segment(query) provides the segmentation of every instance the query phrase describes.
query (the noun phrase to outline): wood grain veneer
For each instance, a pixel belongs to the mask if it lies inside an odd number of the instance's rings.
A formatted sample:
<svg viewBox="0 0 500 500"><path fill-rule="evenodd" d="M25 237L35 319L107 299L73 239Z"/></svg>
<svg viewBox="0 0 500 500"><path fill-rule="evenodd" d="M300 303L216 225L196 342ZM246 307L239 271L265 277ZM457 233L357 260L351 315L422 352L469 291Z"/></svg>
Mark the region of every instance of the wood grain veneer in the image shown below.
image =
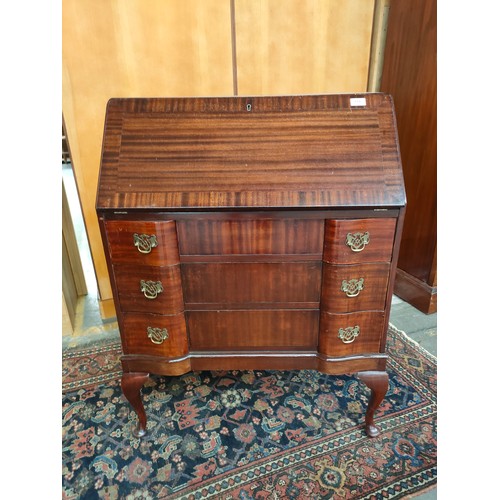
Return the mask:
<svg viewBox="0 0 500 500"><path fill-rule="evenodd" d="M256 303L266 303L271 304L291 302L298 303L302 302L311 303L318 307L320 298L321 284L321 262L316 262L260 263L219 263L197 264L183 264L181 268L184 287L184 300L187 308L193 308L197 304L231 304L249 307Z"/></svg>
<svg viewBox="0 0 500 500"><path fill-rule="evenodd" d="M393 95L395 108L397 113L402 163L405 179L408 202L406 221L402 237L398 265L400 271L397 276L395 290L397 295L425 313L434 313L437 309L437 109L437 0L391 0L387 29L386 44L380 89Z"/></svg>
<svg viewBox="0 0 500 500"><path fill-rule="evenodd" d="M125 311L146 312L162 314L174 314L183 310L184 304L182 295L180 266L153 267L149 266L115 265L114 268L114 275L117 287L119 300L121 309ZM163 290L153 299L147 298L141 290L141 280L161 283Z"/></svg>
<svg viewBox="0 0 500 500"><path fill-rule="evenodd" d="M375 352L379 352L385 317L383 312L364 312L345 314L332 314L322 310L321 317L321 329L319 337L319 352L329 356L345 356L356 354ZM351 327L359 327L359 334L353 342L349 343L344 343L339 337L339 329L345 329Z"/></svg>
<svg viewBox="0 0 500 500"><path fill-rule="evenodd" d="M322 309L328 312L348 312L368 310L384 310L386 301L387 290L389 275L389 263L375 263L356 265L344 265L340 266L323 263L321 305ZM351 297L346 294L342 289L343 281L358 280L363 279L363 288L359 291L357 296Z"/></svg>
<svg viewBox="0 0 500 500"><path fill-rule="evenodd" d="M279 208L345 206L401 206L405 201L396 137L393 131L393 109L390 97L382 94L364 94L367 106L352 108L349 95L227 98L110 99L107 110L97 207L114 209L164 207L171 209L258 207Z"/></svg>
<svg viewBox="0 0 500 500"><path fill-rule="evenodd" d="M141 416L138 436L145 431L143 410L138 401L138 382L149 372L175 376L193 369L315 369L331 374L361 372L373 393L367 411L366 430L371 437L378 433L372 417L387 388L385 341L405 204L405 197L391 96L380 94L338 95L226 98L114 99L108 104L97 206L113 286L123 344L124 392ZM141 254L133 243L135 233L148 234L158 245ZM141 280L162 283L162 293L148 299L141 290ZM153 333L148 339L147 327L161 329Z"/></svg>
<svg viewBox="0 0 500 500"><path fill-rule="evenodd" d="M301 310L225 310L209 311L186 311L188 328L190 333L190 346L192 350L217 350L260 349L265 350L316 349L318 334L318 310Z"/></svg>
<svg viewBox="0 0 500 500"><path fill-rule="evenodd" d="M125 354L131 353L176 358L187 354L189 350L187 336L185 318L183 313L172 315L142 314L135 314L127 313L123 315L123 330L124 340L123 345ZM160 344L153 343L148 337L148 327L162 329L166 329L169 337Z"/></svg>
<svg viewBox="0 0 500 500"><path fill-rule="evenodd" d="M290 219L281 219L257 218L249 220L223 220L203 219L183 220L178 222L177 229L180 235L180 255L222 255L226 256L245 255L289 255L298 256L311 254L321 256L323 247L324 225L323 219L313 220L304 220L300 218Z"/></svg>
<svg viewBox="0 0 500 500"><path fill-rule="evenodd" d="M326 262L338 264L350 264L382 261L386 262L390 261L393 248L393 242L396 223L396 219L390 218L387 219L327 220L325 228L324 253L323 260ZM364 249L358 252L353 252L346 244L346 238L349 233L354 234L358 233L362 234L369 233L369 241Z"/></svg>
<svg viewBox="0 0 500 500"><path fill-rule="evenodd" d="M174 221L134 221L110 220L105 222L106 229L110 245L111 259L116 263L124 263L140 265L159 266L165 266L179 264L180 261L176 229L176 225ZM134 244L134 234L143 235L154 235L157 242L157 246L151 249L149 253L141 253Z"/></svg>

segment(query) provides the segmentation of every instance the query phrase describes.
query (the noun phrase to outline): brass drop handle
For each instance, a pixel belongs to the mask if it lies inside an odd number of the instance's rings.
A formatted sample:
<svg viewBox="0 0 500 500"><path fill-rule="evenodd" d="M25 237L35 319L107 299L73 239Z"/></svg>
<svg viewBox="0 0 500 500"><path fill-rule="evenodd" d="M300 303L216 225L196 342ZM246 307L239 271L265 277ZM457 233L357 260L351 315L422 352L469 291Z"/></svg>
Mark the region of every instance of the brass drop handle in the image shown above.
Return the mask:
<svg viewBox="0 0 500 500"><path fill-rule="evenodd" d="M341 291L345 293L347 297L354 297L358 296L361 291L363 290L364 286L364 278L358 278L360 279L343 280L341 286Z"/></svg>
<svg viewBox="0 0 500 500"><path fill-rule="evenodd" d="M162 328L155 328L147 326L147 335L151 342L155 344L161 344L170 337L167 329L166 328L160 329Z"/></svg>
<svg viewBox="0 0 500 500"><path fill-rule="evenodd" d="M338 336L342 341L342 342L347 344L350 343L354 342L354 341L358 336L360 332L360 327L356 325L356 326L352 327L340 328L339 327Z"/></svg>
<svg viewBox="0 0 500 500"><path fill-rule="evenodd" d="M134 233L133 237L134 245L140 253L146 254L150 253L153 248L157 247L158 243L155 235L142 234Z"/></svg>
<svg viewBox="0 0 500 500"><path fill-rule="evenodd" d="M163 291L163 287L161 281L150 281L140 280L140 288L146 298L151 299L155 299Z"/></svg>
<svg viewBox="0 0 500 500"><path fill-rule="evenodd" d="M347 233L345 244L350 247L353 252L361 252L370 241L370 237L369 232L361 233Z"/></svg>

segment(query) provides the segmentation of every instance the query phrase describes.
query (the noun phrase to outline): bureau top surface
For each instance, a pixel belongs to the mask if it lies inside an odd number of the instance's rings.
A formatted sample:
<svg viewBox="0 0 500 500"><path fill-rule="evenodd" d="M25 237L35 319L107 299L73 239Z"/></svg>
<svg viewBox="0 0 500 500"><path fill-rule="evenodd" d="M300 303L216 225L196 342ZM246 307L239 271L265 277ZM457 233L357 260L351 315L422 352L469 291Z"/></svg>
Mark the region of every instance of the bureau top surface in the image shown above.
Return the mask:
<svg viewBox="0 0 500 500"><path fill-rule="evenodd" d="M292 96L193 98L112 98L107 105L97 202L97 210L145 209L163 211L234 209L378 207L400 207L406 202L392 98L384 93Z"/></svg>

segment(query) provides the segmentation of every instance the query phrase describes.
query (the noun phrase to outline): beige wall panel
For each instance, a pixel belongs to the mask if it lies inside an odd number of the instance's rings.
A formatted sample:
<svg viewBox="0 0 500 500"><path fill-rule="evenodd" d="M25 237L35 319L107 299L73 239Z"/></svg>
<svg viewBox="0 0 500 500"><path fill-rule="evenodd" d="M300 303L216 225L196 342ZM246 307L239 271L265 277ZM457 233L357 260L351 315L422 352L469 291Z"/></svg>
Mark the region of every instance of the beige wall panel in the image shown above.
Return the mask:
<svg viewBox="0 0 500 500"><path fill-rule="evenodd" d="M232 95L233 85L231 42L230 2L218 0L63 0L63 111L75 174L102 300L110 299L112 295L95 210L95 201L106 103L111 97L142 96L189 96Z"/></svg>
<svg viewBox="0 0 500 500"><path fill-rule="evenodd" d="M238 95L289 94L366 91L368 75L374 4L374 0L235 0L236 44L238 87Z"/></svg>

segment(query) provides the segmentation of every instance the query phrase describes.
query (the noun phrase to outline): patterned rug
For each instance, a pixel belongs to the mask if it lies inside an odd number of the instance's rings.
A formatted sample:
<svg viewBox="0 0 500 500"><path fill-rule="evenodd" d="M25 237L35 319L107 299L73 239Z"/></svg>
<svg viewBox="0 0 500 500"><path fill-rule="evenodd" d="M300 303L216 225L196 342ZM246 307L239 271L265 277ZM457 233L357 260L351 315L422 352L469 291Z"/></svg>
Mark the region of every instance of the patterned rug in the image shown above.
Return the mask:
<svg viewBox="0 0 500 500"><path fill-rule="evenodd" d="M130 434L136 423L136 415L120 392L120 343L113 342L98 347L66 352L63 356L63 499L172 499L203 500L209 498L225 500L276 499L386 499L407 498L436 484L436 359L403 334L390 326L388 340L390 386L386 397L376 414L376 420L382 432L376 439L367 438L363 429L364 414L370 391L354 376L331 376L312 371L256 371L196 372L177 377L150 377L142 392L148 418L147 435L139 441Z"/></svg>

